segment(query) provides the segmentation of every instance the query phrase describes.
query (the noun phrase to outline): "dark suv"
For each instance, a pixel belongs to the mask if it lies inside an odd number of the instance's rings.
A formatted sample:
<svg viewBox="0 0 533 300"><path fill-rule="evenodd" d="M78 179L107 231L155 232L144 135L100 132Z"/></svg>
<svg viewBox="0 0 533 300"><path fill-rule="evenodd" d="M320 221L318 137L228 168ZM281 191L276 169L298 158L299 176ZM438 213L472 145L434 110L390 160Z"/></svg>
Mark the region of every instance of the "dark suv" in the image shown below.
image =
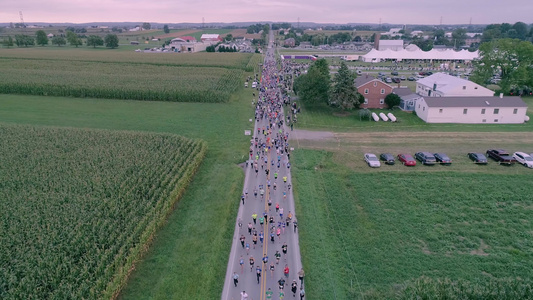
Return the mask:
<svg viewBox="0 0 533 300"><path fill-rule="evenodd" d="M436 164L436 160L434 155L432 153L426 152L419 152L415 153L415 158L425 165L432 165Z"/></svg>

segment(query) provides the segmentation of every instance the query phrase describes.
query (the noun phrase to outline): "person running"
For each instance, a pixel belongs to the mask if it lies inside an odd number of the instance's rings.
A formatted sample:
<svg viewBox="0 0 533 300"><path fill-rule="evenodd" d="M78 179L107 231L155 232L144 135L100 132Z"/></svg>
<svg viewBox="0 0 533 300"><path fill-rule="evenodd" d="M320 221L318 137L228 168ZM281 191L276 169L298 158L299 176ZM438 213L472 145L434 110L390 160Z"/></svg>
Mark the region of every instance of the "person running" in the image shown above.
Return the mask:
<svg viewBox="0 0 533 300"><path fill-rule="evenodd" d="M258 192L256 188L254 188L253 194L254 192L254 197L257 198L257 196Z"/></svg>
<svg viewBox="0 0 533 300"><path fill-rule="evenodd" d="M296 295L297 289L297 284L296 280L293 280L293 281L291 285L291 290L293 293L293 297L297 296Z"/></svg>
<svg viewBox="0 0 533 300"><path fill-rule="evenodd" d="M252 239L253 241L253 248L254 250L257 244L258 238L257 234L255 234Z"/></svg>
<svg viewBox="0 0 533 300"><path fill-rule="evenodd" d="M265 219L262 215L261 217L260 215L259 220L260 225L263 225L265 220Z"/></svg>
<svg viewBox="0 0 533 300"><path fill-rule="evenodd" d="M275 268L275 266L273 262L272 261L269 268L271 273L271 277L272 279L274 274Z"/></svg>
<svg viewBox="0 0 533 300"><path fill-rule="evenodd" d="M278 238L278 242L279 241L281 232L281 228L279 226L276 231L276 234Z"/></svg>
<svg viewBox="0 0 533 300"><path fill-rule="evenodd" d="M272 232L270 235L271 242L274 243L275 241L275 234Z"/></svg>
<svg viewBox="0 0 533 300"><path fill-rule="evenodd" d="M253 226L254 225L250 222L248 225L248 231L251 236Z"/></svg>
<svg viewBox="0 0 533 300"><path fill-rule="evenodd" d="M262 230L259 235L259 239L261 243L262 244L263 244L264 238L264 234Z"/></svg>
<svg viewBox="0 0 533 300"><path fill-rule="evenodd" d="M276 213L278 213L280 208L279 203L276 203L275 209L276 207Z"/></svg>
<svg viewBox="0 0 533 300"><path fill-rule="evenodd" d="M287 181L287 176L284 176L283 179L283 180L286 185Z"/></svg>
<svg viewBox="0 0 533 300"><path fill-rule="evenodd" d="M248 294L244 291L243 290L240 294L241 296L241 300L248 300Z"/></svg>
<svg viewBox="0 0 533 300"><path fill-rule="evenodd" d="M269 289L266 291L266 299L272 299L273 291L272 293L271 288L267 288Z"/></svg>
<svg viewBox="0 0 533 300"><path fill-rule="evenodd" d="M232 277L233 277L234 286L237 287L239 276L236 272L234 272Z"/></svg>
<svg viewBox="0 0 533 300"><path fill-rule="evenodd" d="M276 264L280 264L279 263L281 257L281 254L277 249L275 255L276 260Z"/></svg>
<svg viewBox="0 0 533 300"><path fill-rule="evenodd" d="M300 286L304 287L303 286L303 284L305 273L302 267L301 269L298 273L298 275L300 282Z"/></svg>
<svg viewBox="0 0 533 300"><path fill-rule="evenodd" d="M251 244L247 243L246 242L245 247L247 255L249 255L250 245Z"/></svg>
<svg viewBox="0 0 533 300"><path fill-rule="evenodd" d="M252 215L252 218L254 225L257 223L257 214L255 211Z"/></svg>
<svg viewBox="0 0 533 300"><path fill-rule="evenodd" d="M245 202L245 197L243 193L241 196L242 203L244 206Z"/></svg>
<svg viewBox="0 0 533 300"><path fill-rule="evenodd" d="M301 286L300 289L300 300L303 300L305 296L305 292L303 288L303 286Z"/></svg>
<svg viewBox="0 0 533 300"><path fill-rule="evenodd" d="M282 300L284 299L284 293L285 292L281 291L279 293L279 299Z"/></svg>
<svg viewBox="0 0 533 300"><path fill-rule="evenodd" d="M256 272L257 282L259 285L261 276L262 271L261 267L258 265L256 268Z"/></svg>
<svg viewBox="0 0 533 300"><path fill-rule="evenodd" d="M296 219L293 221L294 228L294 232L295 234L298 226L298 223Z"/></svg>
<svg viewBox="0 0 533 300"><path fill-rule="evenodd" d="M271 209L272 203L272 199L270 198L269 197L268 202L269 212Z"/></svg>
<svg viewBox="0 0 533 300"><path fill-rule="evenodd" d="M281 292L284 288L285 282L285 279L284 278L280 278L278 281L279 289Z"/></svg>
<svg viewBox="0 0 533 300"><path fill-rule="evenodd" d="M280 208L279 210L280 218L283 219L283 215L284 211L283 208Z"/></svg>
<svg viewBox="0 0 533 300"><path fill-rule="evenodd" d="M251 270L252 272L253 268L255 261L253 256L250 256L249 260L250 268L251 266Z"/></svg>
<svg viewBox="0 0 533 300"><path fill-rule="evenodd" d="M283 272L286 278L287 277L288 279L289 275L289 266L286 264L284 269Z"/></svg>
<svg viewBox="0 0 533 300"><path fill-rule="evenodd" d="M241 235L240 240L243 250L245 246L245 236L243 235Z"/></svg>
<svg viewBox="0 0 533 300"><path fill-rule="evenodd" d="M284 244L282 246L282 251L284 255L284 256L286 260L287 248L287 244L285 241Z"/></svg>
<svg viewBox="0 0 533 300"><path fill-rule="evenodd" d="M241 254L239 262L241 269L241 274L243 273L244 269L244 260Z"/></svg>

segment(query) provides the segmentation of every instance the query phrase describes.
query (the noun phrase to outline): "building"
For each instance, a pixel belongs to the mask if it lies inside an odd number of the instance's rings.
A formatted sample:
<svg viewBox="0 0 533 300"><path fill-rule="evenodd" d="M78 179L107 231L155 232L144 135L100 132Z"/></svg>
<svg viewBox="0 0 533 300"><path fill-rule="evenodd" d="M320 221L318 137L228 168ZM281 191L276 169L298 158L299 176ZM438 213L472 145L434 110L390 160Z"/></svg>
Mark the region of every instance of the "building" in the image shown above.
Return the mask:
<svg viewBox="0 0 533 300"><path fill-rule="evenodd" d="M449 75L445 73L436 73L429 76L418 80L416 86L416 93L422 96L441 97L464 96L464 97L481 96L485 96L489 97L494 95L493 91L471 81L454 76Z"/></svg>
<svg viewBox="0 0 533 300"><path fill-rule="evenodd" d="M219 34L202 34L201 38L199 39L203 42L218 42L222 41L222 39Z"/></svg>
<svg viewBox="0 0 533 300"><path fill-rule="evenodd" d="M364 96L364 103L360 105L363 108L385 108L387 107L384 100L387 95L392 93L393 87L378 79L367 74L359 76L355 80L355 85L359 93Z"/></svg>
<svg viewBox="0 0 533 300"><path fill-rule="evenodd" d="M395 88L393 89L393 93L398 95L401 99L400 101L399 108L403 110L404 111L413 111L415 110L415 106L417 101L423 97L413 92L412 92L410 88L404 87L398 87L400 88Z"/></svg>
<svg viewBox="0 0 533 300"><path fill-rule="evenodd" d="M289 38L284 40L284 46L289 47L295 47L295 44L296 42L294 38Z"/></svg>
<svg viewBox="0 0 533 300"><path fill-rule="evenodd" d="M54 34L50 33L48 34L47 35L48 38L53 38L54 36Z"/></svg>
<svg viewBox="0 0 533 300"><path fill-rule="evenodd" d="M404 44L403 40L379 40L379 43L376 43L379 51L388 50L396 51L403 50L404 48Z"/></svg>
<svg viewBox="0 0 533 300"><path fill-rule="evenodd" d="M479 124L487 123L494 124L520 124L526 121L527 104L519 97L513 96L502 97L504 96L496 97L424 97L417 101L415 111L418 117L428 123L456 123Z"/></svg>
<svg viewBox="0 0 533 300"><path fill-rule="evenodd" d="M402 33L399 32L402 31L402 28L390 28L388 32L384 32L380 34L382 35L386 35L391 37L402 36Z"/></svg>
<svg viewBox="0 0 533 300"><path fill-rule="evenodd" d="M185 36L183 37L175 38L171 40L170 44L168 46L172 51L177 52L187 52L192 53L196 52L205 51L207 47L211 45L211 43L207 42L197 42L195 38L193 37L189 37Z"/></svg>

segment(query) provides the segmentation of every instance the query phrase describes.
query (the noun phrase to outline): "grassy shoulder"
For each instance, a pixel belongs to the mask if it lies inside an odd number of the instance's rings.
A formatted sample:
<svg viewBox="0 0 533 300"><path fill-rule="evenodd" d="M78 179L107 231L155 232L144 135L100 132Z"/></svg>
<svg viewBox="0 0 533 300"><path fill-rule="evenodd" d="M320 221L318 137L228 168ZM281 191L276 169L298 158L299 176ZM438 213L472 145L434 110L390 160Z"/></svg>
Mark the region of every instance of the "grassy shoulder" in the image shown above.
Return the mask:
<svg viewBox="0 0 533 300"><path fill-rule="evenodd" d="M120 296L124 299L172 298L193 299L210 299L219 298L221 294L234 225L234 220L238 207L238 198L242 190L244 174L237 164L244 161L249 138L244 135L244 130L254 126L248 120L253 114L251 90L240 88L226 104L149 102L128 100L112 100L10 95L2 95L0 118L6 123L60 126L175 133L187 137L204 139L208 144L207 154L194 179L162 229L158 231L146 256L137 264L130 280Z"/></svg>
<svg viewBox="0 0 533 300"><path fill-rule="evenodd" d="M301 149L294 152L293 179L298 220L300 225L300 241L303 263L307 276L306 292L314 299L337 299L388 298L407 281L413 281L423 276L434 279L466 280L484 283L494 278L527 278L532 265L530 249L533 219L529 211L533 203L529 196L531 172L522 166L505 167L495 166L498 170L479 173L474 165L469 165L470 171L458 171L440 166L434 166L441 169L417 166L415 170L398 165L399 169L383 167L376 171L366 167L358 168L345 163L347 157L338 157L335 152Z"/></svg>

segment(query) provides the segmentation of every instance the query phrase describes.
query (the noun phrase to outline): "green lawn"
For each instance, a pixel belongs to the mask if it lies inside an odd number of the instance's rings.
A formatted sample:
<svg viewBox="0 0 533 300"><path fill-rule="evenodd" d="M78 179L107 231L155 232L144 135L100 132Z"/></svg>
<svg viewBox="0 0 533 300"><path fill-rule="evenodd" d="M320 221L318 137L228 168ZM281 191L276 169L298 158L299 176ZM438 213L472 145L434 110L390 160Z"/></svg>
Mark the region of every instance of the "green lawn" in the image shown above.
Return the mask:
<svg viewBox="0 0 533 300"><path fill-rule="evenodd" d="M529 278L532 266L533 230L531 171L521 166L503 167L493 163L488 166L466 165L459 172L453 167L438 166L409 168L397 165L393 167L383 166L378 170L367 168L361 161L362 153L356 153L357 167L347 162L347 156L337 155L343 150L331 152L301 149L294 152L293 182L295 189L296 213L300 227L300 242L303 265L306 270L306 292L310 299L387 299L405 296L402 291L405 284L423 276L434 279L467 280L486 287L489 280L503 278ZM479 171L484 167L489 167L487 172Z"/></svg>
<svg viewBox="0 0 533 300"><path fill-rule="evenodd" d="M239 196L242 190L244 174L237 164L244 161L249 138L244 136L244 130L254 128L248 120L254 113L250 104L251 90L240 89L227 104L177 103L68 98L9 95L0 95L0 119L7 123L95 128L175 133L187 137L204 139L208 144L208 152L194 179L165 225L158 233L144 260L137 265L128 284L125 288L121 299L214 299L220 297L230 248Z"/></svg>

